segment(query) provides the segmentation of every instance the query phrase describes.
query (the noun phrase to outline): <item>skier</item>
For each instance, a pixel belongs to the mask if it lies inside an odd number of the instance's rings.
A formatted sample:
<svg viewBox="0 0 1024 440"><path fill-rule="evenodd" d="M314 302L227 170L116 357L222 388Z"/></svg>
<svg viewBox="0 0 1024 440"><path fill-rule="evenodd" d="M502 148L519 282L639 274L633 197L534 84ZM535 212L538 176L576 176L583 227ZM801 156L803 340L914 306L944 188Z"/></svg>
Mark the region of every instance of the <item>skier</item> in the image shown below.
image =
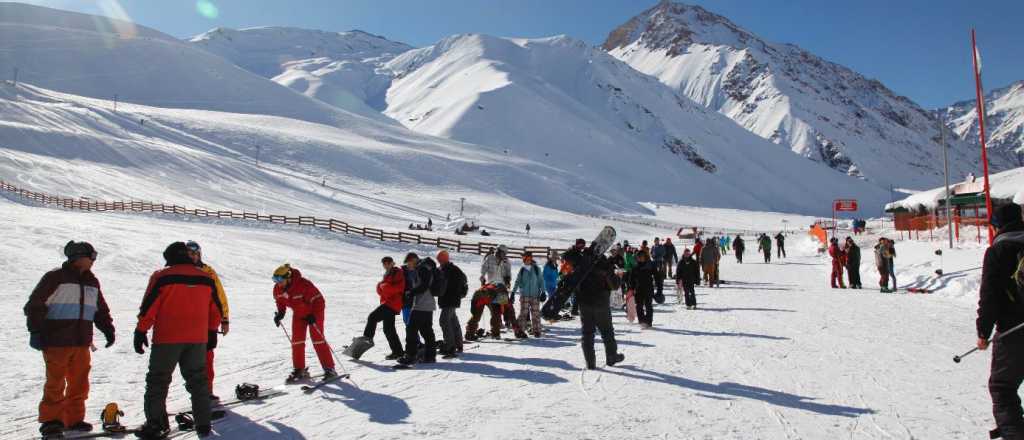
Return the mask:
<svg viewBox="0 0 1024 440"><path fill-rule="evenodd" d="M844 251L846 255L846 265L849 281L849 285L851 289L861 289L862 287L860 276L861 250L851 237L847 237L845 241Z"/></svg>
<svg viewBox="0 0 1024 440"><path fill-rule="evenodd" d="M709 238L702 250L700 260L703 266L703 270L709 287L715 287L720 284L719 271L720 252L718 247L714 242L714 238Z"/></svg>
<svg viewBox="0 0 1024 440"><path fill-rule="evenodd" d="M437 258L445 283L445 291L438 299L438 304L441 309L439 320L444 343L441 350L442 358L449 359L456 357L458 353L462 353L464 344L460 325L456 311L461 306L461 300L468 292L467 278L461 269L450 261L450 255L446 250L442 250L437 253Z"/></svg>
<svg viewBox="0 0 1024 440"><path fill-rule="evenodd" d="M596 355L594 349L594 341L595 331L599 331L604 345L607 366L612 366L624 361L625 356L618 352L611 317L610 300L610 290L617 288L613 268L608 260L602 255L594 255L588 250L581 251L573 249L562 255L567 272L559 287L556 295L569 295L565 290L572 289L578 292L578 299L580 309L582 340L581 344L587 369L596 369Z"/></svg>
<svg viewBox="0 0 1024 440"><path fill-rule="evenodd" d="M689 249L684 249L683 258L680 260L676 270L677 292L683 292L683 295L677 298L678 303L683 303L684 298L687 309L695 309L697 305L694 287L699 281L699 266L693 257Z"/></svg>
<svg viewBox="0 0 1024 440"><path fill-rule="evenodd" d="M23 310L26 316L31 348L42 351L45 368L45 380L43 396L38 408L39 432L45 436L59 434L65 429L76 431L91 431L92 425L84 421L85 403L88 397L93 325L105 336L107 349L115 343L115 333L110 312L100 288L99 282L90 269L98 256L92 245L86 242L69 241L64 248L65 261L60 267L46 273L33 290Z"/></svg>
<svg viewBox="0 0 1024 440"><path fill-rule="evenodd" d="M743 255L745 248L745 242L739 234L738 234L733 241L732 246L738 263L742 264L743 260Z"/></svg>
<svg viewBox="0 0 1024 440"><path fill-rule="evenodd" d="M759 239L759 251L763 252L765 264L770 263L771 259L771 254L772 240L764 233L762 233Z"/></svg>
<svg viewBox="0 0 1024 440"><path fill-rule="evenodd" d="M677 250L672 242L670 237L666 237L664 244L665 250L665 272L669 278L673 277L672 271L674 266L678 263L679 260Z"/></svg>
<svg viewBox="0 0 1024 440"><path fill-rule="evenodd" d="M434 363L436 359L436 352L435 335L432 328L433 312L437 307L433 292L443 292L445 287L441 275L437 270L435 262L429 257L421 261L417 254L409 252L404 259L407 268L415 273L410 286L409 282L410 278L406 278L406 293L405 302L411 304L411 311L409 323L406 327L406 337L405 356L398 359L398 363L404 365L411 365L417 362L428 363ZM421 359L419 354L421 336L423 340L423 354Z"/></svg>
<svg viewBox="0 0 1024 440"><path fill-rule="evenodd" d="M1024 307L1019 299L1024 290L1024 224L1020 206L1010 203L999 208L992 220L993 226L998 228L994 244L985 251L979 295L978 317L976 322L978 350L987 350L994 327L998 335L1024 322ZM988 386L993 405L993 413L999 434L1006 440L1024 440L1024 421L1018 390L1024 378L1024 333L1018 331L1000 338L994 347Z"/></svg>
<svg viewBox="0 0 1024 440"><path fill-rule="evenodd" d="M134 334L134 350L140 355L145 353L144 347L149 346L147 332L153 328L153 344L151 348L144 400L145 423L136 436L146 439L163 439L169 431L166 399L174 370L179 364L191 399L196 434L203 437L211 434L211 404L205 364L210 325L219 321L221 308L214 281L209 275L195 266L188 254L190 249L182 242L174 242L163 253L167 267L152 274L138 315L139 319Z"/></svg>
<svg viewBox="0 0 1024 440"><path fill-rule="evenodd" d="M218 344L218 333L226 336L229 330L229 306L223 286L215 270L209 265L204 263L202 259L202 249L197 242L191 240L186 243L189 256L194 265L207 274L213 279L219 301L218 319L212 320L208 333L208 339L206 357L206 372L211 401L219 401L219 397L213 393L213 382L215 374L214 365L214 350Z"/></svg>
<svg viewBox="0 0 1024 440"><path fill-rule="evenodd" d="M786 258L785 243L785 235L780 231L774 238L775 238L777 249L777 258Z"/></svg>
<svg viewBox="0 0 1024 440"><path fill-rule="evenodd" d="M535 263L531 252L527 251L522 254L523 265L517 275L512 291L513 295L520 293L520 307L518 321L519 328L516 332L516 337L522 339L528 337L525 330L528 319L532 324L531 332L533 337L537 338L541 337L542 327L540 312L541 296L545 294L545 284L541 269Z"/></svg>
<svg viewBox="0 0 1024 440"><path fill-rule="evenodd" d="M891 291L888 288L888 278L889 272L888 267L888 263L885 256L887 246L885 237L880 237L877 244L874 247L875 265L880 277L879 279L880 293L887 293Z"/></svg>
<svg viewBox="0 0 1024 440"><path fill-rule="evenodd" d="M361 341L353 341L354 345L361 342L372 347L378 322L383 324L383 331L388 342L391 353L386 356L386 360L397 360L405 354L395 326L395 317L400 313L403 306L403 297L405 290L405 276L401 269L395 265L393 258L389 256L385 256L380 260L385 272L381 281L376 284L376 292L379 297L380 305L368 315Z"/></svg>
<svg viewBox="0 0 1024 440"><path fill-rule="evenodd" d="M287 308L292 308L291 336L293 372L286 378L286 382L293 383L311 377L305 365L305 345L307 331L309 331L313 346L324 372L324 379L329 379L337 375L331 349L324 335L324 321L326 302L321 293L312 282L302 276L301 272L285 263L274 270L272 278L274 284L273 295L277 309L274 318L275 326L280 327Z"/></svg>
<svg viewBox="0 0 1024 440"><path fill-rule="evenodd" d="M846 288L843 275L843 269L845 265L846 255L842 248L839 246L837 238L834 237L830 239L829 254L832 259L832 268L830 280L831 286L833 288Z"/></svg>
<svg viewBox="0 0 1024 440"><path fill-rule="evenodd" d="M635 291L634 296L636 304L638 321L641 327L645 329L651 328L653 324L653 299L655 292L655 285L659 270L657 266L644 251L637 255L637 266L630 272L629 281L629 285Z"/></svg>

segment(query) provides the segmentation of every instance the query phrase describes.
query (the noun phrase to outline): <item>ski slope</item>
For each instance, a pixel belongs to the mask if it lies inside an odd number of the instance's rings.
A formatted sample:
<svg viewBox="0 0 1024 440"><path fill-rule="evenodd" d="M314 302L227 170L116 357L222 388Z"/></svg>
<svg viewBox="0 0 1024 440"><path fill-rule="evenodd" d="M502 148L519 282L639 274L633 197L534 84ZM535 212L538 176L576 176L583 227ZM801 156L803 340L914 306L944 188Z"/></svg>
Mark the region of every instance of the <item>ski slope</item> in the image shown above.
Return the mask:
<svg viewBox="0 0 1024 440"><path fill-rule="evenodd" d="M783 439L787 438L928 439L980 438L992 427L986 389L987 355L974 355L957 366L949 359L973 343L973 305L966 284L949 283L932 295L885 295L873 290L869 245L863 242L865 291L828 290L826 265L807 240L794 235L789 244L790 259L765 266L752 251L741 266L725 256L722 273L728 284L719 289L698 288L699 311L674 307L674 291L668 290L668 303L656 307L653 330L642 331L615 313L617 336L627 360L621 366L583 372L577 321L559 323L542 339L520 343L490 342L471 345L462 358L408 371L393 371L384 359L383 335L362 362L342 362L354 378L307 396L290 387L287 395L232 409L214 429L224 438L415 438L436 439L507 438L555 439L584 438ZM92 389L86 413L93 417L108 400L121 403L127 424L140 421L146 359L131 352L131 333L148 274L162 266L161 252L169 241L193 239L203 244L205 260L218 269L231 301L233 327L218 347L215 392L226 398L238 382L254 382L269 388L281 384L290 367L288 343L272 323L271 270L288 260L317 284L327 297L326 335L337 350L361 330L366 314L377 304L373 289L380 276L379 258L384 255L398 257L411 249L427 255L432 249L367 241L294 227L238 222L195 221L171 216L82 213L29 206L0 197L0 261L9 286L0 293L0 306L19 311L41 274L60 263L62 243L71 238L92 241L100 254L94 270L100 279L117 328L118 344L93 353ZM0 369L3 382L0 439L24 439L36 433L35 412L43 379L39 352L29 349L22 319L7 319L0 328L0 346L13 368ZM899 242L897 266L902 287L919 281L934 269L934 244ZM980 247L947 252L945 271L976 280ZM180 378L174 378L168 408L187 408L188 400ZM457 254L454 259L473 280L479 271L479 258ZM666 234L662 229L648 229L643 237ZM310 352L311 371L318 369Z"/></svg>

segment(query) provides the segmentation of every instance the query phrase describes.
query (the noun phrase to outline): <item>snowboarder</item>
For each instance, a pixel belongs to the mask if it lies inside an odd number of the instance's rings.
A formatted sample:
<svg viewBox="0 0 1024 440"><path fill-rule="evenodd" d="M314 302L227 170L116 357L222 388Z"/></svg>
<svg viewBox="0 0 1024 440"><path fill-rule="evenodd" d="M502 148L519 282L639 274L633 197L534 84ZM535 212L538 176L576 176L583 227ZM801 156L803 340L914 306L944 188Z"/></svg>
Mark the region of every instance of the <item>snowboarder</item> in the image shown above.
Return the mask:
<svg viewBox="0 0 1024 440"><path fill-rule="evenodd" d="M481 268L480 282L482 286L492 285L494 290L490 302L486 306L490 313L490 336L495 339L500 339L501 335L503 311L501 305L509 303L508 287L511 283L511 267L506 255L507 249L505 245L499 245L495 251L485 256ZM482 309L477 313L473 313L467 325L466 338L472 340L476 340L476 330L482 315Z"/></svg>
<svg viewBox="0 0 1024 440"><path fill-rule="evenodd" d="M378 322L382 323L384 333L391 351L384 359L391 360L397 360L405 354L395 326L395 318L401 311L403 304L403 297L405 290L405 277L402 269L396 266L392 257L386 256L380 260L384 270L383 278L376 286L376 292L379 297L380 304L367 317L367 322L360 341L353 341L353 345L362 345L363 351L372 347ZM354 357L358 358L362 354L354 349Z"/></svg>
<svg viewBox="0 0 1024 440"><path fill-rule="evenodd" d="M846 255L842 248L839 246L837 238L834 237L830 239L830 244L828 252L832 259L831 263L832 267L830 279L831 287L844 289L846 288L843 275L843 269L845 265Z"/></svg>
<svg viewBox="0 0 1024 440"><path fill-rule="evenodd" d="M777 258L786 258L785 243L785 236L783 232L779 232L774 238L775 238L777 249Z"/></svg>
<svg viewBox="0 0 1024 440"><path fill-rule="evenodd" d="M994 327L998 335L1024 322L1024 307L1019 299L1024 291L1024 222L1020 206L1010 203L999 208L992 220L992 225L998 229L992 246L987 249L984 256L976 324L978 349L987 350ZM1004 439L1024 440L1024 421L1018 389L1024 379L1024 333L1016 332L1000 338L993 349L990 377L988 383L997 429Z"/></svg>
<svg viewBox="0 0 1024 440"><path fill-rule="evenodd" d="M522 254L523 265L517 275L512 291L513 297L517 292L520 296L520 307L518 319L518 329L515 336L522 339L527 337L526 331L527 321L532 324L531 333L534 338L541 338L542 328L540 313L541 296L545 294L545 284L541 269L535 263L531 252L527 251Z"/></svg>
<svg viewBox="0 0 1024 440"><path fill-rule="evenodd" d="M210 324L219 321L221 308L213 279L194 265L188 254L189 250L184 242L174 242L163 253L167 267L152 274L138 315L139 319L134 334L134 350L140 355L145 353L144 347L149 346L147 331L153 329L153 344L151 348L144 400L145 422L137 436L146 439L157 439L165 437L169 431L166 399L174 370L179 364L191 401L196 433L200 436L208 436L211 430L211 405L205 363Z"/></svg>
<svg viewBox="0 0 1024 440"><path fill-rule="evenodd" d="M709 287L715 287L720 284L719 272L720 252L718 247L715 243L713 238L709 238L702 249L700 259L706 280Z"/></svg>
<svg viewBox="0 0 1024 440"><path fill-rule="evenodd" d="M221 400L213 392L213 382L215 374L214 365L214 350L218 344L218 334L227 335L229 330L229 306L223 286L215 270L210 265L203 263L201 246L196 242L191 240L185 243L189 250L188 254L193 264L213 279L219 301L218 319L212 320L208 333L208 338L206 358L206 372L211 401Z"/></svg>
<svg viewBox="0 0 1024 440"><path fill-rule="evenodd" d="M879 280L880 292L885 293L891 292L888 288L888 278L889 272L888 267L888 263L885 257L887 246L885 237L880 237L877 243L874 247L875 266L879 274Z"/></svg>
<svg viewBox="0 0 1024 440"><path fill-rule="evenodd" d="M441 310L439 318L439 325L441 329L444 342L441 351L442 357L450 359L463 352L464 346L460 324L456 313L461 304L462 298L466 296L468 292L467 278L462 270L451 261L448 251L442 250L437 253L437 260L440 265L440 270L445 280L445 291L438 299L438 304Z"/></svg>
<svg viewBox="0 0 1024 440"><path fill-rule="evenodd" d="M595 332L599 331L605 348L606 364L612 366L625 360L625 356L617 351L614 329L611 318L610 299L610 291L619 287L610 262L602 255L594 255L588 250L581 251L573 249L562 255L567 272L559 285L559 289L556 294L560 296L570 294L564 290L573 289L578 292L577 298L580 308L582 340L581 345L587 369L596 369L596 355L594 349Z"/></svg>
<svg viewBox="0 0 1024 440"><path fill-rule="evenodd" d="M764 258L764 263L770 263L771 259L771 254L772 240L763 232L759 238L759 251L763 252Z"/></svg>
<svg viewBox="0 0 1024 440"><path fill-rule="evenodd" d="M664 244L665 250L665 272L669 278L674 277L672 272L674 267L679 261L677 250L669 237L666 237Z"/></svg>
<svg viewBox="0 0 1024 440"><path fill-rule="evenodd" d="M745 248L745 242L740 235L737 235L732 244L733 249L738 263L742 264L743 260L743 256Z"/></svg>
<svg viewBox="0 0 1024 440"><path fill-rule="evenodd" d="M92 245L86 242L69 241L64 248L65 261L60 267L46 273L33 290L24 308L30 335L29 344L31 348L42 351L45 368L45 380L43 396L38 408L41 435L59 434L65 429L77 431L90 431L93 427L85 421L85 403L88 397L92 339L94 326L105 336L107 349L115 343L115 332L110 312L100 288L99 282L91 270L98 255Z"/></svg>
<svg viewBox="0 0 1024 440"><path fill-rule="evenodd" d="M683 258L680 260L676 270L677 292L683 292L683 294L676 299L680 303L685 302L687 309L695 309L697 305L694 287L699 281L699 266L688 248L683 252Z"/></svg>
<svg viewBox="0 0 1024 440"><path fill-rule="evenodd" d="M655 292L655 285L659 270L657 266L644 251L637 255L637 266L633 268L629 275L629 284L634 293L634 299L636 303L638 321L642 328L648 329L652 327L653 323L653 299Z"/></svg>
<svg viewBox="0 0 1024 440"><path fill-rule="evenodd" d="M305 349L307 330L309 332L313 347L324 371L324 380L337 375L332 352L325 338L324 318L326 303L322 294L311 281L303 277L301 272L285 263L274 270L272 277L274 284L273 295L277 308L274 318L275 326L280 327L287 308L292 308L291 339L293 371L285 381L291 383L310 378L309 373L305 365Z"/></svg>
<svg viewBox="0 0 1024 440"><path fill-rule="evenodd" d="M404 259L407 268L415 272L411 286L409 282L410 278L406 278L406 293L405 302L411 304L411 312L409 322L406 328L406 337L405 356L398 359L398 363L404 365L411 365L418 362L427 363L434 363L436 359L436 352L435 335L432 328L433 318L433 312L436 308L434 293L444 292L444 282L439 272L434 261L429 257L420 261L418 255L410 252ZM419 356L421 336L423 340L423 355Z"/></svg>
<svg viewBox="0 0 1024 440"><path fill-rule="evenodd" d="M846 268L849 280L849 285L851 289L861 289L862 287L860 276L861 250L851 237L847 237L845 241L844 251L846 255Z"/></svg>

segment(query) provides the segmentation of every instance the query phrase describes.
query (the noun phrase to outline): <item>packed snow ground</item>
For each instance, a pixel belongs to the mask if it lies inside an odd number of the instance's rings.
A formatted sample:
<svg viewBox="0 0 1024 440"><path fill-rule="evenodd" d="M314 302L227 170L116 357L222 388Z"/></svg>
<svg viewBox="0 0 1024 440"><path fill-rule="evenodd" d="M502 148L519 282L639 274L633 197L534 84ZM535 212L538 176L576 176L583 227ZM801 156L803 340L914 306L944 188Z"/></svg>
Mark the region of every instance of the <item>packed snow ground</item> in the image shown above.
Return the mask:
<svg viewBox="0 0 1024 440"><path fill-rule="evenodd" d="M674 305L674 290L668 290L668 303L656 308L654 330L642 331L616 312L617 337L627 358L623 366L583 372L577 320L550 327L545 338L521 343L489 342L471 345L461 359L396 373L386 361L383 335L362 362L342 361L354 379L306 396L293 386L288 395L234 408L215 428L223 438L692 438L696 439L805 438L979 438L992 426L986 389L987 355L973 356L957 366L950 358L974 342L972 292L950 292L968 286L952 282L932 295L882 295L875 290L868 243L864 243L864 291L828 290L826 264L807 239L794 235L789 244L790 258L765 266L753 251L740 266L727 255L721 272L729 284L719 289L698 288L699 311L688 311ZM43 377L41 355L28 347L23 321L16 316L41 274L61 262L60 246L70 238L90 240L100 252L95 268L116 321L118 344L93 354L92 389L86 414L93 418L105 402L116 401L126 410L126 423L141 422L141 401L147 357L132 353L131 333L148 274L162 266L161 252L169 241L195 239L204 245L205 259L219 270L231 301L233 327L217 349L216 393L227 398L237 383L254 382L268 388L280 385L290 368L289 344L271 322L273 306L269 273L281 262L290 261L320 287L328 299L326 334L337 351L359 332L377 300L373 288L380 275L380 256L401 256L411 248L304 229L254 223L198 221L169 216L82 213L28 206L0 197L0 259L9 287L0 294L0 305L14 314L0 326L0 346L13 368L0 369L3 426L0 439L30 438L36 431L35 414ZM938 258L931 253L940 244L899 242L897 263L902 287L926 281ZM946 251L944 271L977 279L981 248ZM172 386L169 409L186 408L188 399L179 378ZM473 280L478 273L479 258L457 254L455 259ZM310 368L316 371L316 359L309 353ZM459 310L464 324L468 308ZM426 255L432 249L412 248Z"/></svg>

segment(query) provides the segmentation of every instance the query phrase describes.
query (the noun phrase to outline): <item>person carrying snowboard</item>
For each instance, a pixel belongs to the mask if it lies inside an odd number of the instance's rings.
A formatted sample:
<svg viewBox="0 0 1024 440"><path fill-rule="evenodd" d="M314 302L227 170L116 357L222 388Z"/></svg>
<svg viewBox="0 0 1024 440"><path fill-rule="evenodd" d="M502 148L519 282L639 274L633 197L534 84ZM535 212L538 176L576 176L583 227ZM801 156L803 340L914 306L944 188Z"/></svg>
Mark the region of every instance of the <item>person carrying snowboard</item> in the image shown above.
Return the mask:
<svg viewBox="0 0 1024 440"><path fill-rule="evenodd" d="M435 335L432 328L433 318L433 312L436 308L435 291L439 295L444 289L444 283L434 261L428 257L421 261L416 253L408 253L404 260L406 267L415 272L412 285L406 285L406 293L405 302L411 304L411 311L409 323L406 327L406 337L405 356L398 359L398 363L404 365L411 365L418 362L427 363L434 363L436 359L436 352ZM421 336L423 340L423 353L420 357L420 340Z"/></svg>
<svg viewBox="0 0 1024 440"><path fill-rule="evenodd" d="M764 258L764 263L770 263L771 259L771 254L772 240L763 232L759 239L759 251L763 252Z"/></svg>
<svg viewBox="0 0 1024 440"><path fill-rule="evenodd" d="M395 326L395 317L400 313L403 306L403 297L405 290L405 277L402 269L396 266L392 257L386 256L380 260L384 270L383 278L376 286L376 292L379 297L379 306L372 311L367 317L367 322L362 335L358 340L353 340L352 353L345 352L358 360L362 353L374 346L374 340L377 324L382 323L385 336L391 352L384 358L388 360L396 360L402 357L405 353Z"/></svg>
<svg viewBox="0 0 1024 440"><path fill-rule="evenodd" d="M694 286L700 281L698 264L692 255L689 249L685 249L683 254L683 258L680 260L676 270L677 292L684 293L676 299L679 303L683 303L684 299L687 309L695 309L697 305Z"/></svg>
<svg viewBox="0 0 1024 440"><path fill-rule="evenodd" d="M273 295L277 309L274 318L275 326L280 327L287 308L292 309L291 334L293 372L286 378L286 382L291 383L310 378L305 362L305 352L306 336L308 331L315 351L324 372L324 379L329 379L337 375L332 351L325 338L325 328L324 324L326 303L322 294L312 282L302 276L301 272L285 263L274 270L272 277L274 284Z"/></svg>
<svg viewBox="0 0 1024 440"><path fill-rule="evenodd" d="M655 292L655 285L659 270L656 264L652 262L646 252L640 252L637 258L637 266L630 272L629 279L629 283L634 292L634 299L636 303L637 315L638 321L641 327L647 329L651 328L653 323L653 299Z"/></svg>
<svg viewBox="0 0 1024 440"><path fill-rule="evenodd" d="M859 247L850 236L845 239L844 251L846 256L845 265L849 280L849 287L852 289L861 289L862 287L860 275L861 252Z"/></svg>
<svg viewBox="0 0 1024 440"><path fill-rule="evenodd" d="M832 268L830 280L832 288L846 288L843 275L843 269L845 265L846 255L842 248L839 246L837 238L834 237L830 239L829 254L832 259L831 262Z"/></svg>
<svg viewBox="0 0 1024 440"><path fill-rule="evenodd" d="M110 311L100 288L100 283L91 270L98 256L92 245L86 242L69 241L64 248L65 261L61 266L46 273L36 285L23 309L28 327L30 348L41 351L45 366L45 380L42 399L38 407L38 420L42 435L56 435L66 429L77 431L90 431L93 427L85 421L85 403L88 398L92 340L94 326L105 336L107 349L115 343L115 331Z"/></svg>
<svg viewBox="0 0 1024 440"><path fill-rule="evenodd" d="M745 242L742 237L739 233L733 241L732 246L736 258L738 263L743 264L743 256L745 248Z"/></svg>
<svg viewBox="0 0 1024 440"><path fill-rule="evenodd" d="M976 346L980 350L987 350L994 329L999 335L1024 322L1024 303L1021 299L1024 294L1024 223L1020 206L1011 203L998 208L991 222L997 229L995 240L984 254L976 324L977 338ZM1024 379L1024 332L1016 331L998 339L994 344L988 385L993 407L993 414L997 425L996 429L1004 440L1024 440L1024 419L1018 390Z"/></svg>
<svg viewBox="0 0 1024 440"><path fill-rule="evenodd" d="M775 238L777 249L777 258L786 258L785 243L785 235L780 231L774 238Z"/></svg>
<svg viewBox="0 0 1024 440"><path fill-rule="evenodd" d="M229 307L223 286L215 270L210 265L203 263L201 246L197 242L189 240L186 244L191 261L201 270L212 278L215 285L220 306L217 319L212 320L208 333L208 339L206 357L206 371L211 401L217 401L221 399L213 392L213 382L215 374L214 365L214 350L218 344L218 334L227 335L229 328Z"/></svg>
<svg viewBox="0 0 1024 440"><path fill-rule="evenodd" d="M527 251L522 254L523 265L517 275L512 291L513 296L518 292L520 299L520 306L518 320L518 329L515 337L522 339L527 337L526 331L527 321L532 324L531 333L533 337L538 338L542 335L542 324L540 314L541 295L545 295L545 287L544 280L541 270L535 263L531 252Z"/></svg>
<svg viewBox="0 0 1024 440"><path fill-rule="evenodd" d="M605 348L606 364L610 366L623 362L625 358L624 354L618 352L611 316L610 302L610 291L618 288L614 269L608 259L601 255L594 255L593 250L588 248L583 251L573 249L563 254L562 258L567 271L556 294L562 297L568 296L575 289L580 309L582 340L581 345L587 369L596 369L596 355L594 349L595 332L599 331Z"/></svg>
<svg viewBox="0 0 1024 440"><path fill-rule="evenodd" d="M144 398L145 423L136 436L145 439L163 439L169 432L166 400L174 369L179 366L187 389L190 394L196 434L203 437L211 434L211 403L205 364L210 324L219 322L221 308L214 281L208 274L196 267L189 255L189 249L184 242L175 242L168 246L163 254L167 267L152 274L138 315L139 319L134 334L134 347L136 354L145 354L145 347L149 346L147 331L153 329L153 343L151 349Z"/></svg>
<svg viewBox="0 0 1024 440"><path fill-rule="evenodd" d="M444 342L441 351L442 357L448 359L456 357L458 353L462 353L464 344L461 331L461 326L456 313L461 304L461 300L468 294L467 278L462 270L451 261L449 253L445 250L440 250L437 255L437 260L440 265L440 270L445 281L445 291L438 299L438 304L441 309L439 321Z"/></svg>

